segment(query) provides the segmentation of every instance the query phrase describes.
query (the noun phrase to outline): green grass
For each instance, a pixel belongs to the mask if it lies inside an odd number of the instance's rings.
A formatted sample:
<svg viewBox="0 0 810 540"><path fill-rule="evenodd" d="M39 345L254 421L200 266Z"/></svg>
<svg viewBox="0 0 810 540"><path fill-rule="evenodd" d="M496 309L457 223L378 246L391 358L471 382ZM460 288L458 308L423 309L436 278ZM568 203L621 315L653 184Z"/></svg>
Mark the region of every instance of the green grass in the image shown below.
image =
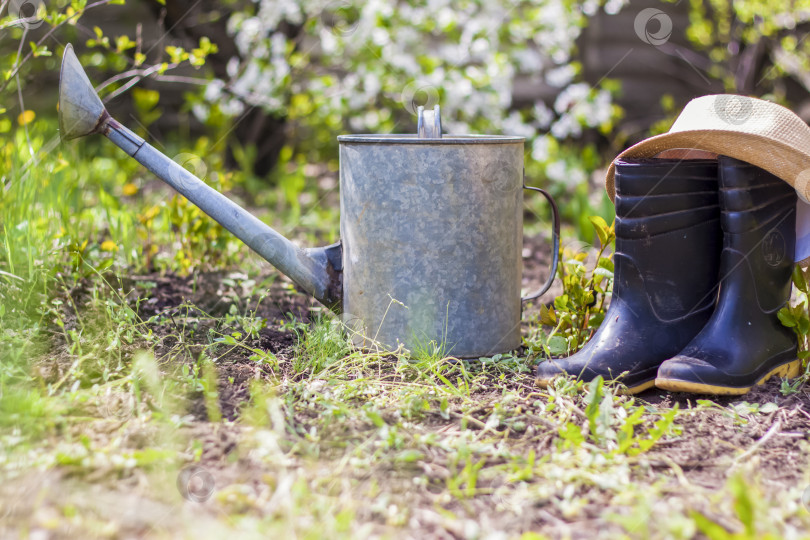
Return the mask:
<svg viewBox="0 0 810 540"><path fill-rule="evenodd" d="M621 395L616 387L597 381L585 384L562 380L546 391L533 386L534 357L555 346L567 349L595 324L577 318L574 296L558 304L557 334L531 322L526 345L532 356L505 355L460 363L439 343L427 343L410 355L375 354L354 349L346 327L290 289L289 284L195 210L167 196L168 190L110 146L85 142L44 152L36 166L26 168L26 147L18 134L2 143L3 172L0 209L0 537L23 537L42 531L54 537L254 537L307 538L414 537L497 538L609 537L616 538L804 538L810 534L810 514L800 500L810 481L805 415L797 406L810 402L804 383L785 385L751 403L741 400L648 402ZM334 210L301 207L307 241L335 235ZM605 282L589 280L576 259L570 261L579 300L593 300ZM30 133L36 148L44 147L55 126L43 120ZM189 466L198 466L214 483L208 499L205 478L178 486ZM256 180L232 174L225 185L242 189ZM274 223L287 230L296 223L290 216L273 215ZM286 196L269 191L252 197L267 202ZM311 324L291 314L315 308ZM779 432L757 445L778 421ZM137 195L124 195L125 185L136 185Z"/></svg>

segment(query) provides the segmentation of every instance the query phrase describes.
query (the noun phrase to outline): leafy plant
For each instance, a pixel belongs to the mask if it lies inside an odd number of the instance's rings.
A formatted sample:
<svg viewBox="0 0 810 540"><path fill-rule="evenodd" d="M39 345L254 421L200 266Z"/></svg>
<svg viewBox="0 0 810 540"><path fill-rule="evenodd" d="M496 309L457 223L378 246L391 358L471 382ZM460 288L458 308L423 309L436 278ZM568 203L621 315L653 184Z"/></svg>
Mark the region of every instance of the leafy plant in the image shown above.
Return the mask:
<svg viewBox="0 0 810 540"><path fill-rule="evenodd" d="M567 422L557 429L563 447L578 447L587 441L616 454L635 456L648 451L664 436L680 433L681 429L674 421L680 410L677 405L665 412L659 413L644 406L636 404L634 399L620 396L615 385L608 385L600 376L588 383L576 382L577 388L584 391L583 401L584 405L581 415L585 420L581 427L572 422ZM651 412L658 416L655 421L651 421Z"/></svg>
<svg viewBox="0 0 810 540"><path fill-rule="evenodd" d="M791 301L778 312L778 316L783 325L790 328L796 333L799 343L798 357L807 365L807 360L810 356L810 300L808 296L808 289L807 271L796 265L793 272L792 279L794 287ZM800 384L807 380L808 375L806 370L802 378L792 384L784 383L781 391L786 394L795 392Z"/></svg>
<svg viewBox="0 0 810 540"><path fill-rule="evenodd" d="M599 216L593 216L589 219L600 241L600 248L593 258L594 262L592 268L588 269L585 263L589 255L584 252L572 253L566 249L562 251L561 263L558 268L558 273L563 285L563 293L555 299L552 307L540 306L540 323L553 328L547 333L540 329L527 341L532 354L543 354L547 357L556 357L573 353L580 349L590 338L604 319L606 301L612 287L614 267L611 254L606 255L606 252L615 239L614 224L609 225Z"/></svg>
<svg viewBox="0 0 810 540"><path fill-rule="evenodd" d="M350 345L345 332L328 317L318 318L312 325L304 329L296 330L298 337L297 353L293 361L293 368L296 374L308 372L312 377L317 375L330 366L342 360L350 351Z"/></svg>

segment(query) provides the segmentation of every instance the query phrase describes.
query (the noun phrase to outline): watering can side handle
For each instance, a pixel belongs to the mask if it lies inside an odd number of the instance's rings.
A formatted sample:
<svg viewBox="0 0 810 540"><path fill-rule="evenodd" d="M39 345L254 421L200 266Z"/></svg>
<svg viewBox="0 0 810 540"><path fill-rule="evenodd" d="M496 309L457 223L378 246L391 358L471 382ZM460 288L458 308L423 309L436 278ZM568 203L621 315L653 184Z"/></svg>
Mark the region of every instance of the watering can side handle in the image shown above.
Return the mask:
<svg viewBox="0 0 810 540"><path fill-rule="evenodd" d="M553 236L552 259L549 277L545 283L535 292L521 298L521 302L524 302L536 299L549 290L556 276L559 259L560 237L560 220L558 207L552 196L548 192L543 189L526 185L525 180L525 171L524 176L523 189L537 192L543 195L547 200L551 206L553 225Z"/></svg>

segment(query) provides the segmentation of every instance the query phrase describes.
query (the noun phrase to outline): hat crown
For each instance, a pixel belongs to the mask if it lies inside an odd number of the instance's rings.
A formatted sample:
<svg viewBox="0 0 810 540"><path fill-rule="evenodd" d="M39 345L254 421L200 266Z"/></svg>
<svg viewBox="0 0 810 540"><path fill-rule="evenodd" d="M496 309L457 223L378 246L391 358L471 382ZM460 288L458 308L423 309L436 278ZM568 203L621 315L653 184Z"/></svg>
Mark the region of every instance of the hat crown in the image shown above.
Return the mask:
<svg viewBox="0 0 810 540"><path fill-rule="evenodd" d="M712 130L737 132L767 137L801 149L810 155L810 128L803 120L790 110L773 102L745 96L730 94L706 95L693 99L686 105L668 133L676 133Z"/></svg>

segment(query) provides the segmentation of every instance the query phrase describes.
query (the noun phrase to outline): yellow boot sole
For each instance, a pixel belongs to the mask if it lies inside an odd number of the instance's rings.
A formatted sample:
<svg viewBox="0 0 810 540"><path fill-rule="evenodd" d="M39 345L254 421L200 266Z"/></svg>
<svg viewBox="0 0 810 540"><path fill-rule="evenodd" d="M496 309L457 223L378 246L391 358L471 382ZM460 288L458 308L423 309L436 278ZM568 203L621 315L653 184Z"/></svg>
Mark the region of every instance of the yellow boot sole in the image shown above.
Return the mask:
<svg viewBox="0 0 810 540"><path fill-rule="evenodd" d="M774 376L778 376L782 378L791 378L796 377L800 374L801 366L801 360L798 359L778 366L767 373L762 377L753 385L745 387L729 387L657 377L654 382L657 388L673 392L685 392L699 394L726 395L743 395L750 391L754 386L761 385Z"/></svg>

